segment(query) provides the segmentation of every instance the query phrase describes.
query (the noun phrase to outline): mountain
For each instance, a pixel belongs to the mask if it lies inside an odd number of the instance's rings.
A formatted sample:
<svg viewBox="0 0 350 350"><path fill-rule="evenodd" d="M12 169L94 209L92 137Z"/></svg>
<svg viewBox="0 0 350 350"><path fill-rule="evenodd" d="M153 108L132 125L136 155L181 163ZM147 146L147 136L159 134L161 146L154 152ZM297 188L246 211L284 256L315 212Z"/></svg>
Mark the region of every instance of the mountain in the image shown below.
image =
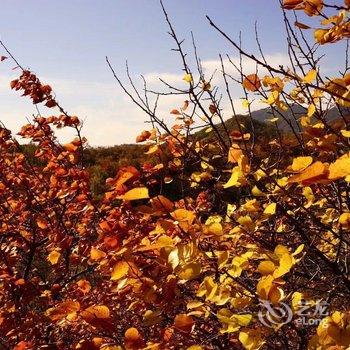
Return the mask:
<svg viewBox="0 0 350 350"><path fill-rule="evenodd" d="M280 113L276 113L273 115L269 107L252 112L252 117L258 121L265 123L267 119L271 119L275 117L279 117L278 125L281 130L287 131L291 129L291 125L293 128L297 127L297 120L302 116L307 114L307 109L297 104L293 104L287 111L280 111ZM340 115L339 111L337 107L332 107L334 108L329 109L325 115L325 118L328 122L337 119ZM348 108L341 107L341 112L345 115L350 115L350 109ZM286 120L283 119L285 116ZM282 118L281 113L283 116Z"/></svg>
<svg viewBox="0 0 350 350"><path fill-rule="evenodd" d="M245 131L250 133L254 132L257 137L267 135L272 136L276 134L276 129L275 124L268 121L269 119L278 118L277 124L279 129L285 132L291 131L291 127L298 131L298 127L297 125L298 121L302 116L307 114L307 109L294 103L287 111L280 111L274 115L269 107L254 111L251 114L251 118L247 115L239 115L230 118L225 121L225 126L221 125L221 123L215 124L215 128L225 137L227 134L225 128L229 131L237 130L237 121L245 126ZM332 121L337 119L341 116L337 107L334 107L329 109L325 115L326 121ZM202 129L195 133L195 136L200 139L213 137L206 133L205 129ZM341 111L345 117L346 116L350 115L350 109L348 108L341 107Z"/></svg>

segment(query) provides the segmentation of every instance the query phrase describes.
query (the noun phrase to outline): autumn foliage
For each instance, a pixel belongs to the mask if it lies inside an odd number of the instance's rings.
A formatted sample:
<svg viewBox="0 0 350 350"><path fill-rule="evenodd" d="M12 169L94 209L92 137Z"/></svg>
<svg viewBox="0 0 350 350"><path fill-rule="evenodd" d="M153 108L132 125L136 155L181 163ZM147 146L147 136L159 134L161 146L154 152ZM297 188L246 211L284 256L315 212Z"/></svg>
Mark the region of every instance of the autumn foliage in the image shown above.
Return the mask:
<svg viewBox="0 0 350 350"><path fill-rule="evenodd" d="M255 101L260 100L270 108L276 132L263 142L238 121L235 130L226 130L220 96L210 77L205 77L199 60L192 71L164 7L165 16L183 65L184 74L182 87L168 86L169 92L155 94L156 98L177 92L185 102L168 112L175 124L169 126L147 99L124 86L119 77L115 77L124 90L152 121L152 129L141 131L135 140L147 146L146 155L151 160L137 167L131 165L120 168L106 183L107 189L102 198L92 197L89 174L84 164L84 151L88 141L81 134L81 121L64 110L49 85L43 84L35 74L23 68L19 78L11 82L11 88L30 98L34 104L43 104L52 109L53 116L37 116L16 135L36 145L35 156L40 162L36 165L28 159L23 147L4 125L0 129L0 349L78 349L82 350L181 349L195 350L206 349L348 349L350 345L350 142L349 115L343 112L350 104L350 75L348 66L334 78L326 78L313 44L305 40L304 31L313 31L316 44L326 45L349 38L349 0L340 5L325 4L322 0L284 0L281 7L286 23L292 65L273 67L262 57L246 52L210 19L209 24L236 49L239 58L254 61L256 71L248 72L231 60L220 57L223 92L231 102L230 86L238 83L242 88L242 102L247 111L248 123ZM320 300L327 302L327 313L322 315L319 324L297 324L296 318L303 299L311 309ZM276 308L282 303L290 305L293 318L287 323L277 316L267 325L258 317L263 301ZM55 136L55 128L72 128L77 137L63 146ZM291 25L287 10L313 17L317 25L306 25L299 21ZM294 125L285 113L295 105L306 107L303 115L293 115ZM327 120L326 111L335 106L340 111L337 120ZM200 125L209 137L198 139L194 135ZM279 130L279 122L283 118L290 127L288 132ZM230 64L239 73L237 78L226 72ZM230 114L236 115L233 102ZM170 192L175 182L177 193Z"/></svg>

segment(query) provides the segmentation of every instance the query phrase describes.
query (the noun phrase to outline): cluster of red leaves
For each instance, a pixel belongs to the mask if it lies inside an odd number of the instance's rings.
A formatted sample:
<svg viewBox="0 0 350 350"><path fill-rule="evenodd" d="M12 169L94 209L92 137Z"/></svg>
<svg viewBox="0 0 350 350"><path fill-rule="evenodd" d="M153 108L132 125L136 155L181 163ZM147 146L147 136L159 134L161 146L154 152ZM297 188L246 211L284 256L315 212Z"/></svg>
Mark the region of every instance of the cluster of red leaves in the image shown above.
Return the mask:
<svg viewBox="0 0 350 350"><path fill-rule="evenodd" d="M35 74L27 70L24 70L19 78L11 81L11 88L17 90L23 90L23 96L29 96L32 100L34 104L41 103L45 101L45 106L51 108L57 106L54 98L52 95L52 88L48 85L43 85L40 81Z"/></svg>

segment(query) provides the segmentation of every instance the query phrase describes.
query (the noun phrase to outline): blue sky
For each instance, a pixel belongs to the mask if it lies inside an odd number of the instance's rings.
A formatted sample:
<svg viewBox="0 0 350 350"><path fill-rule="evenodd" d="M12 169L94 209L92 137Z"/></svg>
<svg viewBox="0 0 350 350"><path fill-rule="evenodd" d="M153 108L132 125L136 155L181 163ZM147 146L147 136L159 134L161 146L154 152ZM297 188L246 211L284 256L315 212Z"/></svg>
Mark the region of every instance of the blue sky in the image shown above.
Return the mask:
<svg viewBox="0 0 350 350"><path fill-rule="evenodd" d="M59 1L35 0L1 0L0 33L2 39L22 65L28 67L38 74L44 82L52 85L60 102L71 113L77 115L85 120L84 133L91 145L108 145L133 142L138 132L146 127L143 124L145 118L125 97L115 83L105 61L106 54L114 66L118 74L123 75L125 71L126 58L134 75L144 74L157 86L157 75L168 76L176 81L182 75L180 63L176 54L169 50L174 46L167 33L167 29L158 0L63 0ZM265 51L276 64L283 63L286 51L285 35L278 0L163 0L167 10L180 37L188 38L186 46L190 52L190 30L194 33L202 60L212 62L217 60L219 53L235 54L225 42L208 24L205 15L209 16L236 39L242 30L244 46L249 50L255 51L254 24L257 20L261 39ZM0 119L12 129L16 131L35 110L29 100L19 97L18 93L9 91L7 83L20 72L11 70L13 63L6 61L0 65ZM339 53L337 48L330 51L327 55L326 64L332 65L339 60ZM162 112L166 114L171 102L178 102L174 100L164 103ZM65 133L62 138L70 138Z"/></svg>

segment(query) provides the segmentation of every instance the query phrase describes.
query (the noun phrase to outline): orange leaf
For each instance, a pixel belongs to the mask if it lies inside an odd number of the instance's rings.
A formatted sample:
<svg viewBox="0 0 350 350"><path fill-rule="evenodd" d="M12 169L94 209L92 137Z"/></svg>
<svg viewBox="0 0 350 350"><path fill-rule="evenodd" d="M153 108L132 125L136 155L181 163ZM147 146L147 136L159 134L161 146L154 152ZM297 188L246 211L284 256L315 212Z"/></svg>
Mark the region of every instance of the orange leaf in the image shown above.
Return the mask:
<svg viewBox="0 0 350 350"><path fill-rule="evenodd" d="M174 207L174 203L164 196L160 195L157 196L151 199L151 203L152 207L156 210L168 212L172 211Z"/></svg>
<svg viewBox="0 0 350 350"><path fill-rule="evenodd" d="M61 255L59 251L58 250L54 250L48 255L47 260L53 265L57 264Z"/></svg>
<svg viewBox="0 0 350 350"><path fill-rule="evenodd" d="M246 90L254 92L260 89L261 85L260 79L259 78L256 74L251 74L247 76L246 76L243 81L243 86Z"/></svg>
<svg viewBox="0 0 350 350"><path fill-rule="evenodd" d="M46 220L40 217L38 218L37 218L36 222L38 227L42 229L43 229L47 228L48 224L47 224Z"/></svg>
<svg viewBox="0 0 350 350"><path fill-rule="evenodd" d="M148 189L145 187L137 187L139 188L134 188L125 193L123 196L119 197L119 198L124 200L127 201L131 201L136 200L149 198Z"/></svg>
<svg viewBox="0 0 350 350"><path fill-rule="evenodd" d="M309 166L304 170L298 174L293 176L288 179L288 183L294 183L298 182L304 184L302 185L306 185L320 182L326 180L328 175L328 166L325 164L319 161L317 161Z"/></svg>
<svg viewBox="0 0 350 350"><path fill-rule="evenodd" d="M303 3L304 0L284 0L283 3L283 8L288 9L294 9Z"/></svg>
<svg viewBox="0 0 350 350"><path fill-rule="evenodd" d="M17 343L13 349L14 350L25 350L29 348L30 346L30 344L24 341L19 341L21 342Z"/></svg>
<svg viewBox="0 0 350 350"><path fill-rule="evenodd" d="M98 249L94 247L91 247L90 255L90 259L93 261L98 261L102 259L106 256L106 253L101 250Z"/></svg>
<svg viewBox="0 0 350 350"><path fill-rule="evenodd" d="M178 329L182 331L187 333L191 332L192 328L194 324L194 321L191 316L189 316L185 314L178 314L175 318L174 322L174 326Z"/></svg>
<svg viewBox="0 0 350 350"><path fill-rule="evenodd" d="M51 308L46 311L46 315L53 321L61 320L70 314L76 312L80 310L80 303L76 301L71 300L67 300L59 304L55 307Z"/></svg>
<svg viewBox="0 0 350 350"><path fill-rule="evenodd" d="M136 328L132 327L126 330L124 335L125 339L125 345L126 349L141 349L142 347L142 338L139 332Z"/></svg>
<svg viewBox="0 0 350 350"><path fill-rule="evenodd" d="M234 163L238 163L239 160L243 154L242 150L240 148L237 144L233 144L229 150L228 157L228 162Z"/></svg>
<svg viewBox="0 0 350 350"><path fill-rule="evenodd" d="M86 294L91 290L91 286L90 282L84 279L82 279L78 281L77 284L80 290L85 294Z"/></svg>
<svg viewBox="0 0 350 350"><path fill-rule="evenodd" d="M137 143L146 141L151 135L151 132L147 131L142 131L142 133L141 134L137 136L136 141Z"/></svg>
<svg viewBox="0 0 350 350"><path fill-rule="evenodd" d="M91 323L97 320L109 319L110 317L110 311L108 307L104 305L93 305L81 312L81 316L86 322Z"/></svg>

